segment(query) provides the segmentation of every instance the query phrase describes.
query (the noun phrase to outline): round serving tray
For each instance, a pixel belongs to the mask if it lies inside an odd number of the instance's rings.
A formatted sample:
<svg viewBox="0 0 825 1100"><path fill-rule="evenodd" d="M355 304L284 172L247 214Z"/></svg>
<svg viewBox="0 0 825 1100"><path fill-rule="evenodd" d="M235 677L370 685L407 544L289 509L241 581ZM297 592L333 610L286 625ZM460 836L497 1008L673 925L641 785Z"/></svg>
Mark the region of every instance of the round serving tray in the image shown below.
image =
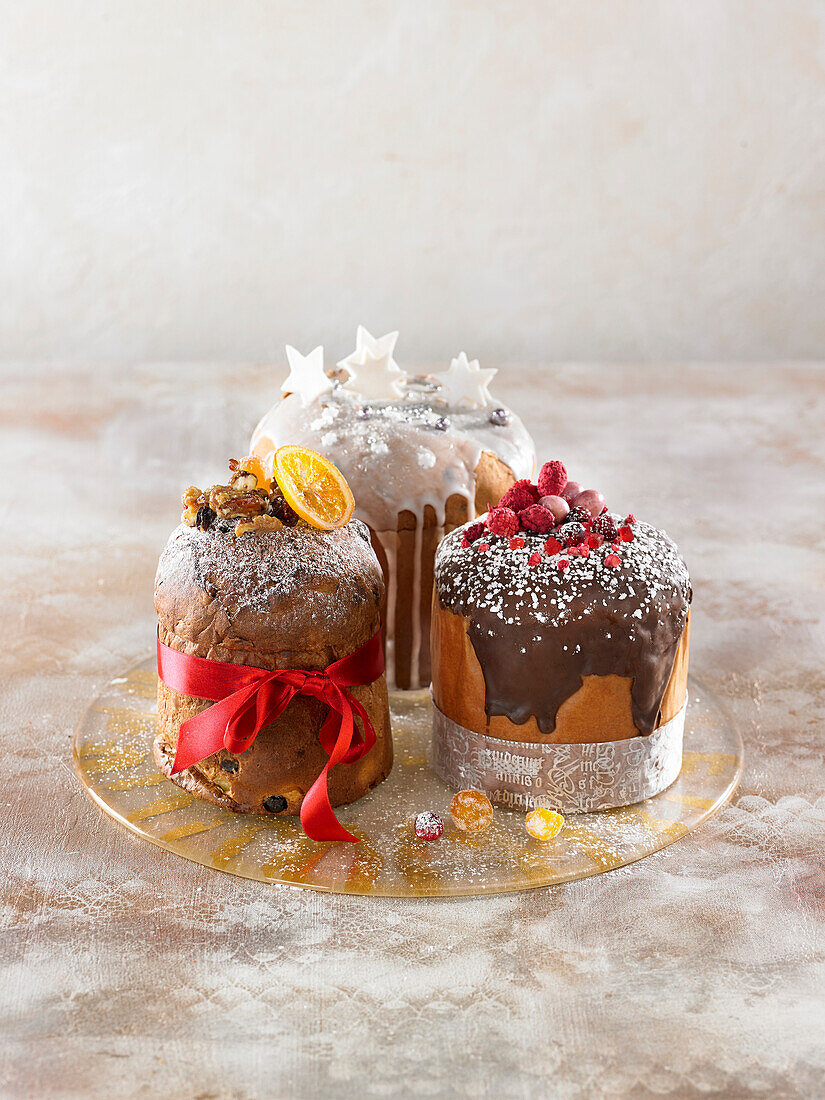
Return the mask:
<svg viewBox="0 0 825 1100"><path fill-rule="evenodd" d="M195 862L243 877L331 892L406 897L463 896L523 890L575 880L618 868L655 852L696 829L728 800L740 779L743 741L718 701L692 678L684 738L684 762L677 782L656 797L622 809L570 815L557 839L546 845L531 839L524 828L524 814L496 807L493 824L479 836L462 835L450 824L448 808L453 792L429 766L432 712L429 692L395 692L390 694L395 760L390 778L354 805L335 810L343 824L361 839L359 844L316 843L304 836L297 819L235 814L199 800L170 782L156 770L150 749L157 728L155 659L151 657L112 681L81 717L73 740L75 766L83 786L104 811L140 837ZM437 842L418 841L411 827L415 814L432 809L445 819L445 834Z"/></svg>

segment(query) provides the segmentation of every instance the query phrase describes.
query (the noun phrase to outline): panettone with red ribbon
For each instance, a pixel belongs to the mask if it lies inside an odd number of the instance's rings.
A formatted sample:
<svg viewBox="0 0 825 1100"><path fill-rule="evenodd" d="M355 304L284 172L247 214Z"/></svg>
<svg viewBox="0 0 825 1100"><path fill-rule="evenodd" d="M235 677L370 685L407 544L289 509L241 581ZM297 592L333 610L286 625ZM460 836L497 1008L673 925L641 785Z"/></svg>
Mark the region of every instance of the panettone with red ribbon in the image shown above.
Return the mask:
<svg viewBox="0 0 825 1100"><path fill-rule="evenodd" d="M154 750L158 766L175 782L198 797L240 813L299 815L307 835L319 840L355 840L336 820L331 808L356 801L388 776L393 759L380 629L380 611L385 583L365 525L352 518L352 495L337 469L321 456L301 448L285 447L274 458L274 477L254 458L233 463L229 484L186 490L182 520L161 555L155 585L155 605L158 616L159 727Z"/></svg>

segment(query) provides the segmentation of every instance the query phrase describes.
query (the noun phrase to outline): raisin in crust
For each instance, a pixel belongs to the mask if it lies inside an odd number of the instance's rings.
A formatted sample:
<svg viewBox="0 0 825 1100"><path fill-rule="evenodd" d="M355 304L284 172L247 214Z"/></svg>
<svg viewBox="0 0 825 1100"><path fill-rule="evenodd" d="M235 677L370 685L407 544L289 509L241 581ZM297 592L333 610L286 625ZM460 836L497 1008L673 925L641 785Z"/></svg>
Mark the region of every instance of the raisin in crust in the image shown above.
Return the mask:
<svg viewBox="0 0 825 1100"><path fill-rule="evenodd" d="M182 525L174 531L160 558L154 590L160 640L172 649L210 659L268 669L299 668L317 671L360 648L379 629L384 583L364 525L355 519L345 527L328 533L302 524L273 531L253 531L240 537L216 525L205 531ZM209 702L181 695L158 683L159 730L155 745L155 762L168 777L198 797L237 812L263 813L266 799L273 805L286 801L285 814L298 814L304 796L328 760L316 736L329 711L319 700L297 696L277 720L264 728L247 751L234 757L223 751L172 778L170 773L181 723L210 706ZM353 802L389 775L392 757L386 682L383 676L373 684L351 688L352 694L367 710L378 738L372 750L354 764L336 766L329 774L330 800L334 806Z"/></svg>

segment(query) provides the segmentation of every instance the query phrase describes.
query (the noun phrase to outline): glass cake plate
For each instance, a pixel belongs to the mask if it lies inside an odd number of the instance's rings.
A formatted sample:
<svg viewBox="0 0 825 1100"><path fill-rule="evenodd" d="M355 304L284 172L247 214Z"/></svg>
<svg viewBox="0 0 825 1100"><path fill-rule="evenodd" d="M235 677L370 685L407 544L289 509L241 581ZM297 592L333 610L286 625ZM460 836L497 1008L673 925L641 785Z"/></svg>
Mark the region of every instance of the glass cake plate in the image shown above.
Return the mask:
<svg viewBox="0 0 825 1100"><path fill-rule="evenodd" d="M448 808L453 791L435 775L428 763L432 711L429 692L390 692L395 761L390 777L357 803L334 811L344 825L361 839L359 844L313 842L303 834L298 819L235 814L199 800L171 783L155 768L151 748L157 726L155 658L149 658L110 682L81 718L73 739L74 764L84 788L106 813L143 839L200 864L246 878L336 893L405 897L465 896L517 891L567 882L609 871L650 855L696 829L729 800L740 778L743 750L741 738L719 702L692 678L684 737L684 762L678 780L663 793L628 808L567 816L559 837L549 843L536 842L525 831L524 814L495 807L493 824L479 836L462 835L450 823ZM444 819L444 835L436 842L418 841L411 826L416 813L432 809Z"/></svg>

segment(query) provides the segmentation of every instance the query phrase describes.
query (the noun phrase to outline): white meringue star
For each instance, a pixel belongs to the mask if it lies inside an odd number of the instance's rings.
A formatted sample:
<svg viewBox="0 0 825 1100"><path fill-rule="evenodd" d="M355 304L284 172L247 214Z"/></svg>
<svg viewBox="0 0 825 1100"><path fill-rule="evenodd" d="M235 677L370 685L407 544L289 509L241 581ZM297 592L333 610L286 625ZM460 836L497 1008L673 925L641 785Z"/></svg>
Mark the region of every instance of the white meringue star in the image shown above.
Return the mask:
<svg viewBox="0 0 825 1100"><path fill-rule="evenodd" d="M394 400L403 393L400 383L406 377L392 356L398 336L397 331L376 339L360 324L357 329L356 348L350 355L338 362L338 366L347 369L348 376L341 389L357 394L365 401Z"/></svg>
<svg viewBox="0 0 825 1100"><path fill-rule="evenodd" d="M434 399L442 401L452 407L459 407L465 404L472 408L483 408L493 403L487 387L498 370L494 368L481 370L477 359L469 361L465 352L461 352L458 357L452 359L450 367L447 371L432 374L440 388Z"/></svg>
<svg viewBox="0 0 825 1100"><path fill-rule="evenodd" d="M324 372L323 346L318 346L305 357L293 347L286 345L286 352L290 369L290 373L281 388L284 394L293 393L299 396L305 407L324 393L329 392L333 389L333 380Z"/></svg>

